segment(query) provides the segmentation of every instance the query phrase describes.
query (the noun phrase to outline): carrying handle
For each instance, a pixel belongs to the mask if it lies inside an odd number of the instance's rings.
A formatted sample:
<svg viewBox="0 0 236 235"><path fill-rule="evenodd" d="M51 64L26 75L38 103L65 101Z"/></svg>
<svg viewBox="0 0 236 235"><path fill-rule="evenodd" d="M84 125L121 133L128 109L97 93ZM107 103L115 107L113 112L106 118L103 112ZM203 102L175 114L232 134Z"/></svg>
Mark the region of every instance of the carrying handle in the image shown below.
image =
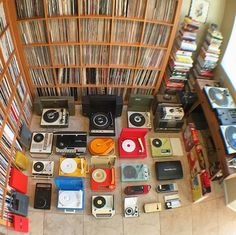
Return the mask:
<svg viewBox="0 0 236 235"><path fill-rule="evenodd" d="M69 214L73 214L77 211L73 210L69 210L65 209L64 212Z"/></svg>

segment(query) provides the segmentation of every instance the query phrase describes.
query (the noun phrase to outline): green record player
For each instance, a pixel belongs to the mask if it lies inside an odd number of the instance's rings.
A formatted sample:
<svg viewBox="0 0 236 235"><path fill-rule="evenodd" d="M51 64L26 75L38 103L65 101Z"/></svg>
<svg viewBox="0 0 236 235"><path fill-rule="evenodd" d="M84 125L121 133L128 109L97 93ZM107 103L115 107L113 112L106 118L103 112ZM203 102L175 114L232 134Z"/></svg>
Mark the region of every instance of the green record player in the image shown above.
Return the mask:
<svg viewBox="0 0 236 235"><path fill-rule="evenodd" d="M153 158L160 157L160 158L164 157L168 157L172 156L173 152L172 150L170 138L150 138L151 144L151 150L152 156Z"/></svg>
<svg viewBox="0 0 236 235"><path fill-rule="evenodd" d="M129 98L128 105L128 111L134 111L145 112L149 112L151 108L152 102L154 98L153 95L145 95L135 94L131 94Z"/></svg>

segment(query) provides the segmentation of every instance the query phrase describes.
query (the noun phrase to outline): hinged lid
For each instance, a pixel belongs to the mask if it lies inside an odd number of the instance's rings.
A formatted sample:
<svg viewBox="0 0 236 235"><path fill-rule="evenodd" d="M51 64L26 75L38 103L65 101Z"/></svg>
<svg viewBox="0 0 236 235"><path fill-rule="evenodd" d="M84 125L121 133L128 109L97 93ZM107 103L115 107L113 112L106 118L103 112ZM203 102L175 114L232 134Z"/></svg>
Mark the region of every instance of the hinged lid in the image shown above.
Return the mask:
<svg viewBox="0 0 236 235"><path fill-rule="evenodd" d="M119 139L126 139L130 137L140 138L144 138L145 136L148 132L148 128L122 128Z"/></svg>
<svg viewBox="0 0 236 235"><path fill-rule="evenodd" d="M55 178L55 182L57 189L66 190L83 190L84 188L84 182L83 178L77 177L70 177L58 176Z"/></svg>
<svg viewBox="0 0 236 235"><path fill-rule="evenodd" d="M115 165L116 157L115 155L110 155L106 156L92 156L91 159L91 165L95 166L98 167L96 166L103 167L109 167L109 168L114 166Z"/></svg>
<svg viewBox="0 0 236 235"><path fill-rule="evenodd" d="M20 126L19 136L19 140L22 145L28 149L29 149L29 148L31 141L32 133L30 129L28 127L24 121L23 120L21 127Z"/></svg>
<svg viewBox="0 0 236 235"><path fill-rule="evenodd" d="M141 112L150 111L153 99L154 99L153 95L145 95L135 94L131 94L129 98L128 105L128 111L139 111Z"/></svg>

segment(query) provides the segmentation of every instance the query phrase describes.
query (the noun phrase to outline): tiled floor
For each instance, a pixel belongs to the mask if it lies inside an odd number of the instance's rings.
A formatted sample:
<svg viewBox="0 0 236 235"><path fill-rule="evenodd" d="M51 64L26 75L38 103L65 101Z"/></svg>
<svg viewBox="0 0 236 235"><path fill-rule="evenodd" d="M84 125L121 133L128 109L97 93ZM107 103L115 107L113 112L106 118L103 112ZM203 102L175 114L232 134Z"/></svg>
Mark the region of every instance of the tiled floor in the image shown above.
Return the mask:
<svg viewBox="0 0 236 235"><path fill-rule="evenodd" d="M56 190L53 186L52 209L47 211L33 209L33 205L35 185L40 180L29 179L29 185L28 189L30 197L29 219L30 219L30 234L35 235L144 235L148 234L153 235L236 235L236 214L225 207L222 187L215 181L212 186L213 191L209 197L200 203L193 204L191 200L189 178L186 156L179 157L184 168L184 179L176 181L179 187L179 193L182 204L181 208L169 210L164 210L158 213L153 213L147 214L143 213L143 204L147 202L154 202L158 201L163 203L163 195L157 194L154 189L158 182L156 181L154 171L154 163L150 153L150 144L148 138L158 136L158 134L150 131L147 136L148 156L146 159L138 160L117 160L116 165L116 171L117 187L114 192L115 196L116 215L111 219L95 219L91 214L91 196L96 194L89 189L89 175L86 179L85 200L85 211L72 214L66 214L56 209L55 205L56 195ZM148 183L152 185L151 191L146 196L139 196L139 204L141 212L140 217L136 218L124 218L123 211L124 188L127 184L120 182L120 171L119 167L121 162L142 162L150 165L152 176ZM76 116L70 118L70 130L79 130L88 131L88 119L81 116L78 106ZM116 119L118 137L121 127L126 127L127 118L123 110L123 118ZM32 130L43 130L39 127L40 117L34 115L32 126ZM1 227L0 234L18 234L13 232ZM56 168L58 169L58 155L49 157L55 160ZM159 134L161 136L181 136L178 134L172 134ZM87 154L88 160L91 156Z"/></svg>

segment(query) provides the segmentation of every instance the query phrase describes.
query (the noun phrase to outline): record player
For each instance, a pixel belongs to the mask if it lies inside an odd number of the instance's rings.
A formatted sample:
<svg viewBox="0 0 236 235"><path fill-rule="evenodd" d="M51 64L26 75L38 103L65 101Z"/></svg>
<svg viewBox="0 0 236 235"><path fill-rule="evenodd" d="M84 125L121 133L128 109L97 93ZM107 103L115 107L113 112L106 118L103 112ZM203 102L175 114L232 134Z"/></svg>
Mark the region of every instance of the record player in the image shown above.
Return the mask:
<svg viewBox="0 0 236 235"><path fill-rule="evenodd" d="M119 150L119 154L120 158L143 158L147 157L147 152L145 138L146 133L147 135L148 129L146 128L123 128L121 132L118 140Z"/></svg>
<svg viewBox="0 0 236 235"><path fill-rule="evenodd" d="M45 161L42 160L38 161L33 161L32 168L32 175L33 177L42 178L49 178L53 177L54 169L54 162L52 161Z"/></svg>
<svg viewBox="0 0 236 235"><path fill-rule="evenodd" d="M161 119L170 120L182 120L184 116L184 111L182 107L174 106L162 106L161 110L159 111L161 112L160 115Z"/></svg>
<svg viewBox="0 0 236 235"><path fill-rule="evenodd" d="M90 171L91 175L90 182L91 190L96 191L110 191L115 189L116 188L115 175L115 164L116 156L108 155L110 156L92 156L91 159L91 167Z"/></svg>
<svg viewBox="0 0 236 235"><path fill-rule="evenodd" d="M234 101L228 89L227 88L217 87L209 87L205 86L204 89L209 101L212 108L226 108L231 109L236 108L235 102Z"/></svg>
<svg viewBox="0 0 236 235"><path fill-rule="evenodd" d="M89 135L92 136L115 136L115 120L112 113L110 112L99 112L95 113L92 113L90 117L89 128Z"/></svg>
<svg viewBox="0 0 236 235"><path fill-rule="evenodd" d="M110 138L94 138L94 139L90 141L88 146L89 152L93 155L110 155L114 153L115 151L115 143L114 139Z"/></svg>
<svg viewBox="0 0 236 235"><path fill-rule="evenodd" d="M82 99L82 113L84 116L88 116L90 119L89 129L90 128L89 134L93 136L115 136L115 117L121 116L123 105L123 100L121 96L109 95L89 95L87 96L83 96Z"/></svg>
<svg viewBox="0 0 236 235"><path fill-rule="evenodd" d="M148 166L145 164L138 164L132 163L134 164L122 164L121 167L121 181L124 182L135 182L144 181L148 181L150 177L150 172Z"/></svg>
<svg viewBox="0 0 236 235"><path fill-rule="evenodd" d="M85 153L87 148L87 133L85 132L80 132L67 131L63 132L55 132L54 135L56 135L56 153L65 154L79 155Z"/></svg>
<svg viewBox="0 0 236 235"><path fill-rule="evenodd" d="M115 215L114 202L114 195L94 195L96 196L92 196L92 214L97 218L111 218Z"/></svg>
<svg viewBox="0 0 236 235"><path fill-rule="evenodd" d="M57 202L56 204L58 209L62 209L66 212L74 212L77 210L83 210L84 208L84 182L83 178L75 177L67 177L59 176L55 178L55 182L57 190Z"/></svg>
<svg viewBox="0 0 236 235"><path fill-rule="evenodd" d="M168 157L172 156L173 152L172 151L171 143L169 138L150 138L151 145L151 149L152 157Z"/></svg>
<svg viewBox="0 0 236 235"><path fill-rule="evenodd" d="M124 211L125 217L138 217L139 215L138 201L138 197L126 197L124 200Z"/></svg>
<svg viewBox="0 0 236 235"><path fill-rule="evenodd" d="M81 157L82 158L68 158L62 157L59 159L60 163L59 172L59 176L63 176L78 177L86 177L86 173L88 173L87 167L87 163L85 158Z"/></svg>
<svg viewBox="0 0 236 235"><path fill-rule="evenodd" d="M151 95L147 95L131 94L129 98L128 105L128 113L127 111L128 117L128 127L131 128L151 128L150 112L151 104L152 106L153 96Z"/></svg>
<svg viewBox="0 0 236 235"><path fill-rule="evenodd" d="M236 123L236 109L218 109L217 107L216 111L218 119L220 123L220 125L235 125Z"/></svg>
<svg viewBox="0 0 236 235"><path fill-rule="evenodd" d="M37 183L36 186L35 190L34 207L36 209L45 209L49 210L51 206L51 200L52 184L50 183Z"/></svg>
<svg viewBox="0 0 236 235"><path fill-rule="evenodd" d="M68 127L68 123L69 113L67 109L63 108L53 108L51 109L43 109L41 121L41 127Z"/></svg>
<svg viewBox="0 0 236 235"><path fill-rule="evenodd" d="M227 153L230 154L236 153L236 125L230 125L226 126L220 126L220 128L225 147Z"/></svg>
<svg viewBox="0 0 236 235"><path fill-rule="evenodd" d="M50 153L52 152L53 134L54 133L38 132L33 132L31 140L30 153Z"/></svg>

